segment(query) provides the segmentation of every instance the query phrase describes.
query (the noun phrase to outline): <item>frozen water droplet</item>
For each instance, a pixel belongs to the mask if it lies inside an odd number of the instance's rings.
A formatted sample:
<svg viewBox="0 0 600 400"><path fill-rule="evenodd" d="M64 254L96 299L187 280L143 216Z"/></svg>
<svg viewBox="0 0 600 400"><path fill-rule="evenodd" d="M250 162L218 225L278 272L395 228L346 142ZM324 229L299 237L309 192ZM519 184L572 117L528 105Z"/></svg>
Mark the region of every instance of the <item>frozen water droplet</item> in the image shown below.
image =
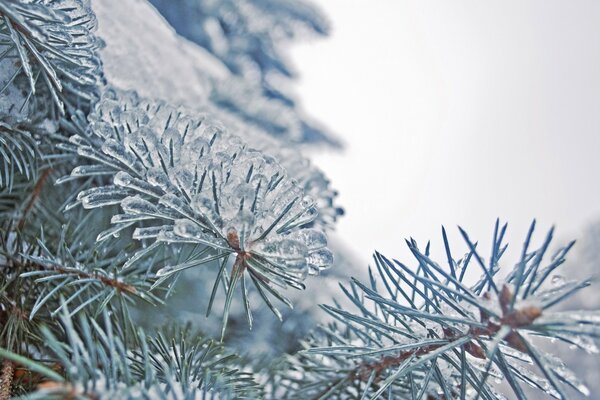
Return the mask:
<svg viewBox="0 0 600 400"><path fill-rule="evenodd" d="M123 171L120 171L115 175L114 180L115 185L123 187L127 187L131 184L133 179L131 175Z"/></svg>
<svg viewBox="0 0 600 400"><path fill-rule="evenodd" d="M223 223L221 218L215 208L214 200L206 197L197 196L192 202L191 207L200 215L208 220L217 227L222 227Z"/></svg>
<svg viewBox="0 0 600 400"><path fill-rule="evenodd" d="M133 131L142 126L148 124L149 118L145 112L139 108L134 108L130 110L123 111L120 118L121 122L127 126L128 130Z"/></svg>
<svg viewBox="0 0 600 400"><path fill-rule="evenodd" d="M172 266L167 266L160 269L156 272L156 276L161 277L168 275L172 273L173 273L174 269Z"/></svg>
<svg viewBox="0 0 600 400"><path fill-rule="evenodd" d="M563 276L559 275L554 275L551 279L551 281L552 285L557 286L561 285L565 283L565 279Z"/></svg>
<svg viewBox="0 0 600 400"><path fill-rule="evenodd" d="M85 139L82 137L78 135L74 135L70 137L69 138L69 142L78 146L84 146L89 145L89 142Z"/></svg>
<svg viewBox="0 0 600 400"><path fill-rule="evenodd" d="M311 251L318 250L327 247L327 240L326 235L322 232L316 229L303 229L294 232L289 236L291 236L303 242L307 247Z"/></svg>
<svg viewBox="0 0 600 400"><path fill-rule="evenodd" d="M137 240L148 239L153 239L157 238L159 234L167 228L164 226L153 226L151 227L146 227L136 228L133 233L132 238Z"/></svg>
<svg viewBox="0 0 600 400"><path fill-rule="evenodd" d="M233 194L238 200L244 199L247 201L253 199L255 191L255 188L250 184L242 183L235 188Z"/></svg>
<svg viewBox="0 0 600 400"><path fill-rule="evenodd" d="M267 177L264 174L256 173L251 177L250 183L251 182L253 186L258 187L259 183L262 188L266 189L267 186L269 181Z"/></svg>
<svg viewBox="0 0 600 400"><path fill-rule="evenodd" d="M116 134L112 125L106 122L102 121L96 121L91 124L90 125L91 130L97 135L105 139L111 138Z"/></svg>
<svg viewBox="0 0 600 400"><path fill-rule="evenodd" d="M190 129L195 125L195 121L190 117L186 115L184 115L177 120L175 124L175 128L182 134L180 135L186 136L190 133Z"/></svg>
<svg viewBox="0 0 600 400"><path fill-rule="evenodd" d="M237 214L236 219L232 220L233 225L242 228L246 229L253 225L255 221L255 217L253 213L247 210L242 210Z"/></svg>
<svg viewBox="0 0 600 400"><path fill-rule="evenodd" d="M307 259L310 268L312 273L317 273L321 270L326 268L332 265L334 260L333 253L329 250L324 248L317 251L310 253Z"/></svg>
<svg viewBox="0 0 600 400"><path fill-rule="evenodd" d="M176 191L175 187L172 184L169 178L162 169L158 168L150 168L147 172L147 178L149 183L154 186L160 187L163 191L168 192Z"/></svg>
<svg viewBox="0 0 600 400"><path fill-rule="evenodd" d="M207 157L210 151L210 145L207 139L203 137L195 137L190 141L186 140L182 147L181 160L188 160L192 162L200 158Z"/></svg>
<svg viewBox="0 0 600 400"><path fill-rule="evenodd" d="M164 145L168 148L172 145L175 146L179 146L183 143L182 137L180 133L177 129L173 128L167 128L164 132L161 139Z"/></svg>
<svg viewBox="0 0 600 400"><path fill-rule="evenodd" d="M310 196L304 196L301 201L299 205L303 208L307 208L313 206L315 202L314 203L314 199Z"/></svg>
<svg viewBox="0 0 600 400"><path fill-rule="evenodd" d="M174 233L181 237L191 239L194 241L204 244L213 248L224 249L229 250L230 248L227 242L220 238L215 237L213 234L208 233L200 226L192 221L185 219L180 219L176 221L175 220Z"/></svg>
<svg viewBox="0 0 600 400"><path fill-rule="evenodd" d="M298 241L289 239L284 239L277 243L275 249L275 253L279 258L296 259L304 258L308 251L308 250L304 244Z"/></svg>
<svg viewBox="0 0 600 400"><path fill-rule="evenodd" d="M108 99L104 99L96 105L96 112L105 120L103 121L111 122L113 118L118 119L121 113L121 108L118 102L114 100Z"/></svg>
<svg viewBox="0 0 600 400"><path fill-rule="evenodd" d="M101 207L109 205L119 204L128 193L123 189L112 186L107 186L105 187L99 187L86 190L79 193L77 199L81 201L84 208L92 208Z"/></svg>
<svg viewBox="0 0 600 400"><path fill-rule="evenodd" d="M175 163L181 156L182 141L182 137L178 130L172 128L168 128L163 134L161 139L163 147L163 157L171 163Z"/></svg>
<svg viewBox="0 0 600 400"><path fill-rule="evenodd" d="M126 165L131 167L136 163L136 159L134 155L127 151L121 143L113 139L107 139L102 146L102 150L105 154Z"/></svg>
<svg viewBox="0 0 600 400"><path fill-rule="evenodd" d="M121 203L121 207L126 213L140 215L138 214L147 215L154 215L157 213L156 206L148 201L138 196L134 196L125 198Z"/></svg>

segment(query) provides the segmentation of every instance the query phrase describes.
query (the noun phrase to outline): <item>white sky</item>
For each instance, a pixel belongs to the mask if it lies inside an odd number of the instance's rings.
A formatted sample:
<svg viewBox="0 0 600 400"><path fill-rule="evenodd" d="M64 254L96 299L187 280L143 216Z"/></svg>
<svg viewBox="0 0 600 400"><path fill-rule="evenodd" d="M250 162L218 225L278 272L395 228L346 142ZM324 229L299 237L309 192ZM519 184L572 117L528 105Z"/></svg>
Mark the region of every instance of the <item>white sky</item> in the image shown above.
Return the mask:
<svg viewBox="0 0 600 400"><path fill-rule="evenodd" d="M293 56L301 76L299 94L307 111L340 135L347 145L343 154L320 154L312 158L321 166L341 193L339 200L348 213L338 225L339 235L361 260L367 260L374 248L392 256L405 255L403 239L411 235L421 241L431 238L435 247L441 247L440 224L445 224L454 234L459 223L475 237L489 244L496 216L507 221L513 250L519 247L533 216L543 230L556 222L560 238L578 237L586 224L600 217L600 1L482 1L320 0L320 5L333 22L333 37L294 47Z"/></svg>

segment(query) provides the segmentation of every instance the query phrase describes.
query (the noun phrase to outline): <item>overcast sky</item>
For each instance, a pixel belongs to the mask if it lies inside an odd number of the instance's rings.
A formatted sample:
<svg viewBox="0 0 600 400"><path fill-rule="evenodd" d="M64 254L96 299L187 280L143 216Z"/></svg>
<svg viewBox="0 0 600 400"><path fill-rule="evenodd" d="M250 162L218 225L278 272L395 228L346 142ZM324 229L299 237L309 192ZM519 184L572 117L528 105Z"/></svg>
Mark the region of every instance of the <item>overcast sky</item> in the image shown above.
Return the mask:
<svg viewBox="0 0 600 400"><path fill-rule="evenodd" d="M392 256L404 255L403 239L411 235L423 241L431 237L439 248L441 223L453 229L460 223L474 236L489 244L496 216L508 221L514 249L520 245L531 219L535 217L544 229L555 223L561 238L578 237L587 223L600 218L600 32L600 1L513 1L491 2L473 1L321 0L320 4L333 23L332 37L295 47L292 54L301 76L299 93L307 111L336 131L346 143L345 152L312 157L329 175L348 213L338 225L339 236L365 261L376 248Z"/></svg>

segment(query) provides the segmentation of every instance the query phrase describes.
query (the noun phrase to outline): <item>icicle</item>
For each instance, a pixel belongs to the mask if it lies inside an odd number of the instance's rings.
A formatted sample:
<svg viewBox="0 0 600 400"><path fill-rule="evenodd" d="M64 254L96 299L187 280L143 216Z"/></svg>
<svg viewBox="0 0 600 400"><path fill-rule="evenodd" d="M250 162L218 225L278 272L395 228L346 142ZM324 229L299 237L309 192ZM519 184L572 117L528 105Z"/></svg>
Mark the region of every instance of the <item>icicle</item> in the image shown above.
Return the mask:
<svg viewBox="0 0 600 400"><path fill-rule="evenodd" d="M138 196L134 196L125 198L121 203L121 207L126 213L133 214L152 215L156 215L157 211L156 206L149 202L150 201L145 200Z"/></svg>
<svg viewBox="0 0 600 400"><path fill-rule="evenodd" d="M175 222L174 229L174 233L182 237L191 239L199 243L205 244L213 248L219 249L230 250L230 247L227 242L222 239L218 238L211 234L206 232L201 226L187 219L180 219Z"/></svg>
<svg viewBox="0 0 600 400"><path fill-rule="evenodd" d="M110 205L119 204L129 193L126 189L118 188L111 186L94 188L83 191L78 194L77 199L80 200L84 208L95 208Z"/></svg>
<svg viewBox="0 0 600 400"><path fill-rule="evenodd" d="M140 228L136 228L133 233L132 237L137 240L148 239L154 239L162 232L166 230L170 230L172 228L166 224L161 226L157 226Z"/></svg>

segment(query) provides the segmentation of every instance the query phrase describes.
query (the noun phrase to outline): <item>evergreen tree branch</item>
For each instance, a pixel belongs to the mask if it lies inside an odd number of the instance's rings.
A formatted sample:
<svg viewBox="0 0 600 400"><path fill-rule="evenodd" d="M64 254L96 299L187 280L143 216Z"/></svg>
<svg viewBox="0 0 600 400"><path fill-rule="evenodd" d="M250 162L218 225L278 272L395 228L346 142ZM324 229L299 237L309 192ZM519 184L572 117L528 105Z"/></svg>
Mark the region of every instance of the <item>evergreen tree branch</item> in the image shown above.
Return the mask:
<svg viewBox="0 0 600 400"><path fill-rule="evenodd" d="M45 363L58 362L63 379L50 378L38 385L36 390L27 396L31 399L62 398L67 397L93 399L103 399L111 397L122 399L153 398L185 399L192 398L255 399L262 395L251 374L241 371L238 356L228 352L220 345L186 328L169 327L151 336L139 329L129 332L127 337L114 319L104 310L97 321L83 315L74 319L64 306L61 318L62 330L54 332L48 329L42 329L45 340L51 350Z"/></svg>
<svg viewBox="0 0 600 400"><path fill-rule="evenodd" d="M112 183L81 191L70 208L80 204L85 208L98 208L119 204L125 213L112 217L113 227L97 236L100 241L134 225L133 238L154 244L169 243L180 246L196 245L200 251L192 258L183 263L165 266L156 271L157 280L154 287L177 278L181 271L219 259L236 259L240 262L231 264L231 279L226 274L218 274L225 284L226 300L223 317L225 327L234 290L241 281L240 270L253 277L252 282L285 304L291 304L278 290L290 287L302 289L307 275L316 273L332 264L332 253L326 247L326 235L318 229L306 227L318 216L314 201L303 192L275 160L247 147L242 141L203 117L194 118L164 104L144 100L116 98L132 105L124 106L111 99L116 94L107 92L97 108L89 131L70 137L71 144L62 147L85 156L93 165L77 167L63 181L105 174L112 178ZM243 291L244 304L248 304L247 292ZM132 257L136 260L142 256L138 253Z"/></svg>
<svg viewBox="0 0 600 400"><path fill-rule="evenodd" d="M376 253L374 259L380 277L367 286L354 279L349 288L341 286L350 303L356 305L356 311L347 311L340 305L322 307L336 321L308 338L303 351L289 361L290 371L283 376L284 398L376 398L384 394L401 398L471 398L470 394L486 399L500 398L489 377L506 377L517 399L525 398L519 382L539 388L554 398L567 398L565 386L587 395L588 389L556 357L542 352L536 339L541 337L572 344L592 353L599 352L593 340L600 337L600 322L594 312L571 312L572 319L550 309L577 291L589 285L588 281L563 283L552 273L564 262L564 258L572 243L556 252L546 265L542 263L552 235L552 231L538 250L528 251L529 236L521 260L503 281L498 278L498 263L506 247L502 242L504 229L497 225L490 264L486 264L480 256L457 261L451 258L445 230L444 238L449 268L445 269L429 258L429 245L422 253L413 239L406 242L420 265L415 269ZM472 286L467 283L461 270L474 262L485 269L482 278ZM465 233L464 237L471 254L476 249ZM537 376L530 366L538 367L543 376Z"/></svg>

